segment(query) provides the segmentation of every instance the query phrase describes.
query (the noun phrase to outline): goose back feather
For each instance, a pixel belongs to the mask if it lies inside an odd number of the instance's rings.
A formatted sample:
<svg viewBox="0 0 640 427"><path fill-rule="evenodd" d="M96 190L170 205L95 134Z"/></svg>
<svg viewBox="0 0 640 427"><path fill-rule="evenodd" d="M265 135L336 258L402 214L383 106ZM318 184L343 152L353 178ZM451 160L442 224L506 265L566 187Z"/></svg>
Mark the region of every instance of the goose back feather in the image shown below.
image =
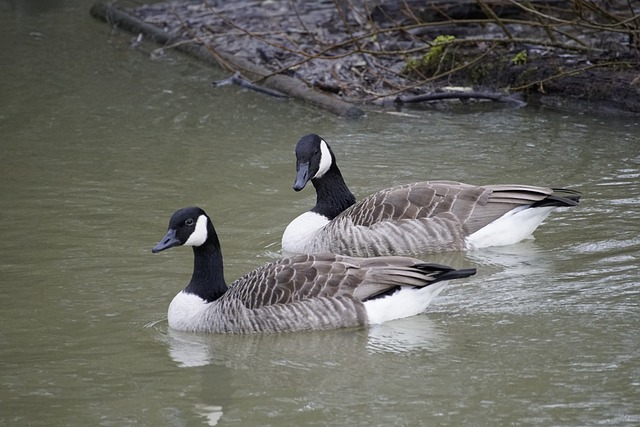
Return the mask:
<svg viewBox="0 0 640 427"><path fill-rule="evenodd" d="M421 313L441 290L447 280L466 277L475 274L475 269L456 270L442 265L425 263L417 259L405 257L356 258L332 254L299 255L270 262L243 276L227 287L222 271L222 256L216 232L209 218L202 209L195 207L179 210L172 216L167 234L153 249L154 253L176 246L194 246L194 270L190 284L171 301L168 313L169 327L180 330L225 333L266 333L362 326L414 315Z"/></svg>

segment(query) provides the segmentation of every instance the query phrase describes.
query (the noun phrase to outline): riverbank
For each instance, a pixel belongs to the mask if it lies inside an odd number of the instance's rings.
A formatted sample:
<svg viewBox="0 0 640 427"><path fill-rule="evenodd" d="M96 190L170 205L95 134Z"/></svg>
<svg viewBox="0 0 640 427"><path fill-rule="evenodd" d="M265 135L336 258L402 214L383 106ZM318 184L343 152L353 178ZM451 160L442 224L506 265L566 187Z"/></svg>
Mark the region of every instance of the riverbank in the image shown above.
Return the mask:
<svg viewBox="0 0 640 427"><path fill-rule="evenodd" d="M361 107L372 105L388 108L460 99L505 102L518 107L528 103L572 111L632 116L640 116L640 55L635 44L640 38L640 17L624 1L617 8L578 10L575 2L552 0L531 2L527 8L498 1L433 1L430 8L412 6L413 2L388 2L369 10L366 2L299 2L287 0L252 1L243 0L231 3L220 1L159 3L128 8L119 4L95 3L92 15L132 32L154 40L162 45L152 53L159 56L168 49L178 49L220 66L235 76L231 83L263 86L285 96L306 101L342 116L357 117L364 113Z"/></svg>

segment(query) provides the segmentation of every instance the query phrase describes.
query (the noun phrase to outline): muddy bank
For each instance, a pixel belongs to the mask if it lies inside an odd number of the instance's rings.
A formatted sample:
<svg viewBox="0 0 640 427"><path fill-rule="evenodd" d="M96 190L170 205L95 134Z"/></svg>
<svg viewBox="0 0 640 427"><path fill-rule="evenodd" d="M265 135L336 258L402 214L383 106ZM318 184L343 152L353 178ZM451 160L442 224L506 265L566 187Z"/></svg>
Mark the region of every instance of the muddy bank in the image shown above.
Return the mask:
<svg viewBox="0 0 640 427"><path fill-rule="evenodd" d="M503 0L433 0L429 2L395 1L382 2L269 0L265 1L244 0L231 2L211 0L206 1L185 1L128 7L122 3L96 3L90 11L94 16L135 34L142 34L162 45L152 53L159 56L167 49L179 49L222 67L235 76L230 83L263 86L289 97L303 100L342 116L357 117L364 113L359 106L378 105L384 108L424 104L453 98L506 102L519 107L525 102L579 112L586 111L619 115L640 116L640 4L635 11L630 3L611 1L530 1L524 6Z"/></svg>

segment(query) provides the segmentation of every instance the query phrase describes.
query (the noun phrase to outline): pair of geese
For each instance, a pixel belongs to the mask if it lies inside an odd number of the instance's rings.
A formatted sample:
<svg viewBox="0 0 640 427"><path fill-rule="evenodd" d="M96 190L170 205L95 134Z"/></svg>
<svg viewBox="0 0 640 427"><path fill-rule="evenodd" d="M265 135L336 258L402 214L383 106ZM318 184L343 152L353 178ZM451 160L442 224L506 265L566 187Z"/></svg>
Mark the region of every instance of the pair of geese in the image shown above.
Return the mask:
<svg viewBox="0 0 640 427"><path fill-rule="evenodd" d="M516 243L530 236L553 209L578 205L580 194L572 190L547 188L524 185L497 185L479 186L447 181L420 182L384 189L358 202L345 183L329 144L318 135L310 134L301 138L296 147L297 175L293 188L299 192L310 180L316 189L317 201L315 207L292 221L283 234L282 251L291 255L266 264L227 285L224 278L222 254L217 234L209 216L198 206L180 209L171 216L167 234L151 251L156 253L175 246L192 246L194 254L194 269L188 286L173 298L168 310L168 326L177 330L222 333L258 333L329 329L377 324L422 313L442 289L447 280L469 277L476 273L475 268L459 269L428 263L404 255L451 250L465 250Z"/></svg>

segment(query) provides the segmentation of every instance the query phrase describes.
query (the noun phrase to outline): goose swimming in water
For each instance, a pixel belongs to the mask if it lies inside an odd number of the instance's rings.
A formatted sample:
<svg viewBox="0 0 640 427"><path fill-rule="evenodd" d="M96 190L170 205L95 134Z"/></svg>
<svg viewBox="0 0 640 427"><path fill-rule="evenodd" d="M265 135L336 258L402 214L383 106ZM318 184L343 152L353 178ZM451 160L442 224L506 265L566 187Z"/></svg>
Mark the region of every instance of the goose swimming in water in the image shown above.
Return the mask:
<svg viewBox="0 0 640 427"><path fill-rule="evenodd" d="M221 333L258 333L329 329L377 324L422 313L442 289L447 280L468 277L476 273L476 269L455 269L406 257L355 258L332 254L299 255L270 262L247 274L227 286L224 278L222 254L217 234L211 220L203 210L197 207L179 209L171 218L166 236L151 250L156 253L175 246L193 246L194 266L191 282L171 301L168 311L168 325L175 330Z"/></svg>
<svg viewBox="0 0 640 427"><path fill-rule="evenodd" d="M351 256L367 256L419 254L452 250L464 250L513 244L529 237L554 208L579 205L580 193L572 190L520 185L493 185L479 186L450 181L431 181L408 184L384 189L358 202L348 188L336 163L336 157L327 142L315 133L301 138L296 147L296 178L293 189L300 192L310 180L316 189L317 199L315 207L296 218L286 228L282 237L282 251L287 254L328 252Z"/></svg>

